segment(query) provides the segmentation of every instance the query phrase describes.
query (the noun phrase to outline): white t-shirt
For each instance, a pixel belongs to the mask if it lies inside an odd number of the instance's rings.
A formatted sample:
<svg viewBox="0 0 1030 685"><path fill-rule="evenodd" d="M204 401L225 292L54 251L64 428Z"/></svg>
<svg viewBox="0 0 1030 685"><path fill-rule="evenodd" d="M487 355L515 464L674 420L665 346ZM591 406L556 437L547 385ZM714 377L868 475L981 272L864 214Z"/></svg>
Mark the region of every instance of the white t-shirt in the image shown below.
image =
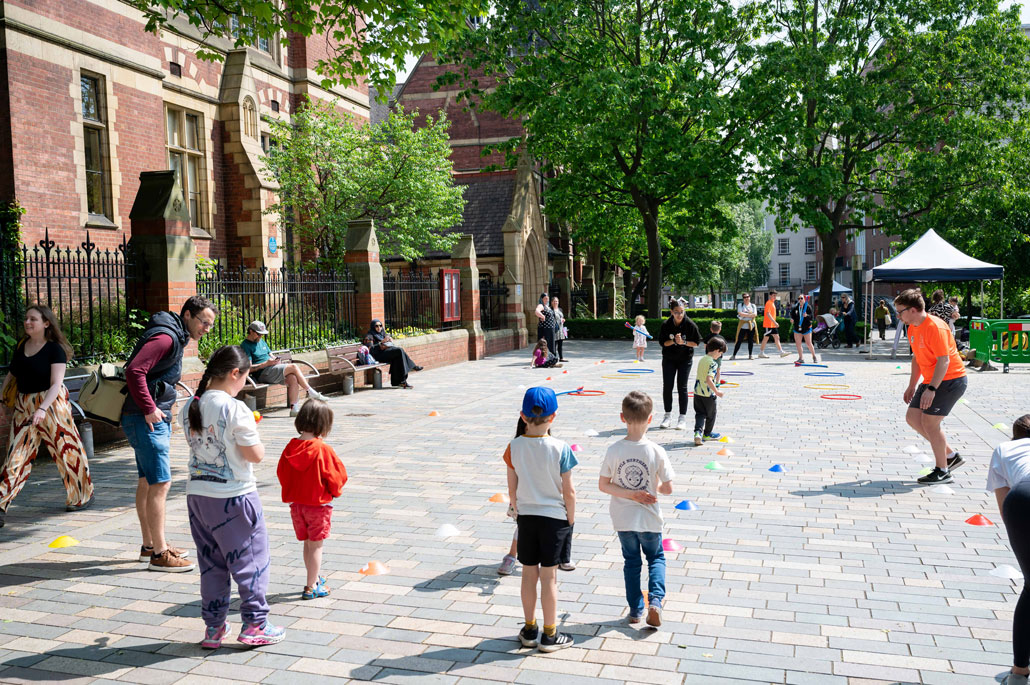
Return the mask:
<svg viewBox="0 0 1030 685"><path fill-rule="evenodd" d="M218 498L229 498L239 496L256 490L256 481L251 463L244 460L240 455L238 446L253 446L261 443L254 415L244 403L219 390L208 390L199 398L203 428L201 435L195 434L189 429L188 410L193 400L188 401L181 411L180 419L190 447L187 494Z"/></svg>
<svg viewBox="0 0 1030 685"><path fill-rule="evenodd" d="M567 443L549 436L537 437L520 436L510 442L503 457L506 464L517 473L516 506L518 515L532 515L546 517L564 521L568 519L562 491L561 475L579 464Z"/></svg>
<svg viewBox="0 0 1030 685"><path fill-rule="evenodd" d="M1030 480L1030 437L1002 443L996 447L992 455L986 488L988 492L1004 487L1012 488L1024 480Z"/></svg>
<svg viewBox="0 0 1030 685"><path fill-rule="evenodd" d="M645 490L657 496L658 483L674 480L675 475L665 450L645 437L641 441L620 440L609 447L600 471L601 478L610 478L613 484L631 490ZM663 533L663 519L659 503L645 505L629 499L611 496L610 513L616 531L648 532Z"/></svg>
<svg viewBox="0 0 1030 685"><path fill-rule="evenodd" d="M746 304L742 303L737 306L738 318L742 315L748 316L757 317L757 307L752 303ZM755 327L756 319L751 319L745 320L741 319L739 325L742 330L749 330Z"/></svg>

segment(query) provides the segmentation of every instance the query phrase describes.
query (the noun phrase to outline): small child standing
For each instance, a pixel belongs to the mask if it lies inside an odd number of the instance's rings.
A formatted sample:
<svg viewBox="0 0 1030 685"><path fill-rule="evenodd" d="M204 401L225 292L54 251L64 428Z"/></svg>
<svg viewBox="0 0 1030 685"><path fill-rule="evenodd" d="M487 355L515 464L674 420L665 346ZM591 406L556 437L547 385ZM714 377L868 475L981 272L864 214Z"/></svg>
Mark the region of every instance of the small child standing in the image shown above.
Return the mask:
<svg viewBox="0 0 1030 685"><path fill-rule="evenodd" d="M372 365L377 362L371 354L371 350L375 344L374 340L370 334L364 338L361 346L359 346L357 354L359 365Z"/></svg>
<svg viewBox="0 0 1030 685"><path fill-rule="evenodd" d="M570 473L578 462L567 444L548 435L557 410L557 400L553 390L545 387L531 387L524 394L521 416L527 425L525 434L512 440L504 453L510 502L517 516L518 538L517 543L518 561L523 564L521 594L525 623L518 636L524 647L537 647L545 653L573 646L573 637L557 631L557 569L575 520L575 494ZM535 616L538 580L544 621L543 634L539 633Z"/></svg>
<svg viewBox="0 0 1030 685"><path fill-rule="evenodd" d="M270 562L268 537L252 465L263 461L264 451L253 414L243 402L233 398L245 387L251 364L249 355L239 346L223 346L212 354L195 396L185 404L180 417L190 449L188 468L187 499L189 523L198 554L200 573L201 610L207 631L199 646L216 650L232 631L227 616L231 600L231 579L235 580L240 597L243 626L237 641L252 646L274 644L284 640L286 630L268 623L269 606L266 599Z"/></svg>
<svg viewBox="0 0 1030 685"><path fill-rule="evenodd" d="M647 336L649 333L646 327L646 318L642 315L638 315L635 319L633 335L633 345L636 356L636 362L644 362L644 355L647 345Z"/></svg>
<svg viewBox="0 0 1030 685"><path fill-rule="evenodd" d="M706 354L698 363L696 381L694 391L694 402L695 416L694 439L695 445L702 445L704 440L711 439L718 439L721 435L713 432L717 409L716 402L718 397L722 397L723 393L718 390L718 361L726 351L727 347L724 339L719 336L712 336L706 344Z"/></svg>
<svg viewBox="0 0 1030 685"><path fill-rule="evenodd" d="M540 338L536 346L533 351L532 367L537 368L543 368L560 367L563 365L558 362L558 356L549 353L546 339Z"/></svg>
<svg viewBox="0 0 1030 685"><path fill-rule="evenodd" d="M624 398L620 417L627 426L627 437L609 446L600 471L599 490L611 495L610 514L621 544L624 558L624 576L630 623L638 623L643 618L645 605L640 586L641 554L647 559L648 579L647 625L660 627L665 591L665 577L666 565L662 543L663 520L656 494L672 495L673 468L664 449L644 436L652 419L653 402L647 394L633 390Z"/></svg>
<svg viewBox="0 0 1030 685"><path fill-rule="evenodd" d="M332 448L323 441L332 428L333 412L322 400L308 400L302 407L294 423L300 437L291 440L283 451L277 469L277 475L282 487L282 502L290 504L291 517L297 539L303 542L303 555L307 576L302 596L305 600L328 596L330 592L320 572L323 545L331 530L332 498L339 497L348 477L344 466Z"/></svg>

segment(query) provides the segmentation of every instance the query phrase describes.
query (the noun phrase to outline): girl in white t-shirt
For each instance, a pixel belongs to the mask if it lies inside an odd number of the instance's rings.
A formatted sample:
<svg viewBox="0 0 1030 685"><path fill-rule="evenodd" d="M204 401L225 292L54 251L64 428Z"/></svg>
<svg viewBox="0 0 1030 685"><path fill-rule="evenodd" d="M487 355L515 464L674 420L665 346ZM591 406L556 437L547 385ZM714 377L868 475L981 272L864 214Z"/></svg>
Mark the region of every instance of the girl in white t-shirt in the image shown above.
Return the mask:
<svg viewBox="0 0 1030 685"><path fill-rule="evenodd" d="M646 326L646 318L642 315L638 315L635 319L633 334L633 347L636 354L636 362L644 362L644 355L647 345L647 335L649 335Z"/></svg>
<svg viewBox="0 0 1030 685"><path fill-rule="evenodd" d="M995 493L1001 515L1006 527L1011 546L1024 577L1030 575L1030 413L1017 419L1013 426L1013 440L1000 445L993 451L986 489ZM1012 633L1014 664L1002 685L1027 685L1030 668L1030 593L1025 583L1014 611Z"/></svg>
<svg viewBox="0 0 1030 685"><path fill-rule="evenodd" d="M239 642L254 646L278 643L284 639L286 631L267 622L269 607L266 599L270 562L268 538L252 465L261 461L264 454L254 415L244 403L234 398L245 386L251 364L249 356L240 346L223 346L212 355L196 394L182 410L181 420L190 449L187 499L190 527L196 546L200 571L201 612L207 630L200 647L216 650L232 631L227 619L231 596L231 578L237 582L243 626L238 637Z"/></svg>

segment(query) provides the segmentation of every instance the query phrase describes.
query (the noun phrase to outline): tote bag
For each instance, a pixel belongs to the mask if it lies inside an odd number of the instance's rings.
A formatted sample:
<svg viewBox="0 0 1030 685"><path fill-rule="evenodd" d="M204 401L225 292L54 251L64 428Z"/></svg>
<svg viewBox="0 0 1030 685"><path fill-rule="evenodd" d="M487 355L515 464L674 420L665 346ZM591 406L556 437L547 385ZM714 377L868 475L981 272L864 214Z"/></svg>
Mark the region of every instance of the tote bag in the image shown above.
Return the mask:
<svg viewBox="0 0 1030 685"><path fill-rule="evenodd" d="M94 370L80 389L78 402L87 418L100 421L115 426L120 425L122 411L128 391L124 368L110 363L104 363Z"/></svg>

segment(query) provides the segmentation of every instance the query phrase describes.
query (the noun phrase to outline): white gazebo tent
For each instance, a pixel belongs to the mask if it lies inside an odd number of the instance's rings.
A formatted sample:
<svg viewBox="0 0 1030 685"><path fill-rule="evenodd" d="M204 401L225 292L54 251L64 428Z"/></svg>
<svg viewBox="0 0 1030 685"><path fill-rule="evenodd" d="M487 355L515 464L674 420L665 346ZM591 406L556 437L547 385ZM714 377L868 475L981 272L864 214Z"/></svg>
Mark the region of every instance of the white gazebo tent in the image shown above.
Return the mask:
<svg viewBox="0 0 1030 685"><path fill-rule="evenodd" d="M940 282L1001 280L1001 307L1002 317L1004 300L1003 279L1004 268L968 256L940 237L934 230L930 229L916 241L902 252L890 260L865 272L867 295L867 315L869 331L872 327L872 302L874 283L878 281L883 282ZM901 326L895 336L894 352L896 352ZM871 354L872 338L869 334L869 351Z"/></svg>

